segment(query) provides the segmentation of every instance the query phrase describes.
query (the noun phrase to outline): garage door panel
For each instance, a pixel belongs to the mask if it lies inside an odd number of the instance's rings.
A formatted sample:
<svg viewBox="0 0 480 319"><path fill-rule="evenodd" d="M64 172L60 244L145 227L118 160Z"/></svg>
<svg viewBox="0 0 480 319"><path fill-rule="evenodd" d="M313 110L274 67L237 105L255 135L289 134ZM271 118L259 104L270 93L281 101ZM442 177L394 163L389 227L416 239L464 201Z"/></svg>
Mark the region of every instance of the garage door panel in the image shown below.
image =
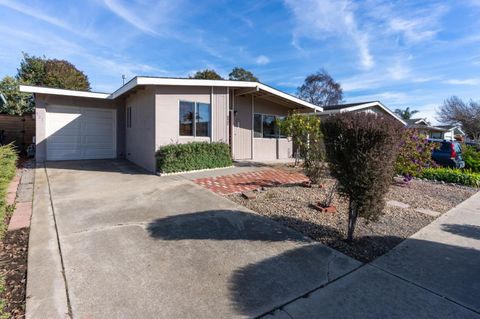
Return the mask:
<svg viewBox="0 0 480 319"><path fill-rule="evenodd" d="M116 121L115 110L107 109L96 109L79 107L59 106L47 106L47 160L91 159L112 158L116 158Z"/></svg>

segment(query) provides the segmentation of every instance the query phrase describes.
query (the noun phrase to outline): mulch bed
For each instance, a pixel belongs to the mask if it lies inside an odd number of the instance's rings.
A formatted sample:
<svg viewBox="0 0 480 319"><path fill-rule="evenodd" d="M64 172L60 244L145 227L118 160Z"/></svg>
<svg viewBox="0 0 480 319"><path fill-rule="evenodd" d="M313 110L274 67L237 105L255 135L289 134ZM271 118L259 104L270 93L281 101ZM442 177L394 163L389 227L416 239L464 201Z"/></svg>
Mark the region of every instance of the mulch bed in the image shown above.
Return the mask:
<svg viewBox="0 0 480 319"><path fill-rule="evenodd" d="M377 222L368 222L360 217L357 223L354 243L345 243L348 217L347 211L348 203L344 198L335 193L332 204L337 208L337 213L321 213L311 205L324 199L336 180L328 177L322 181L323 188L310 188L299 186L272 187L258 193L256 199L250 200L244 198L239 194L227 195L228 198L260 214L271 218L345 254L363 262L369 262L382 255L397 245L402 241L433 221L436 217L418 212L414 209L422 208L444 213L476 193L478 189L447 184L440 184L418 180L411 181L408 186L395 184L391 187L385 199L398 201L410 205L407 209L388 205L384 208L384 213Z"/></svg>
<svg viewBox="0 0 480 319"><path fill-rule="evenodd" d="M0 274L5 280L5 291L0 294L0 298L5 300L5 304L4 311L10 314L11 318L25 318L26 285L28 244L29 232L29 228L24 228L18 230L7 232L5 238L0 244Z"/></svg>

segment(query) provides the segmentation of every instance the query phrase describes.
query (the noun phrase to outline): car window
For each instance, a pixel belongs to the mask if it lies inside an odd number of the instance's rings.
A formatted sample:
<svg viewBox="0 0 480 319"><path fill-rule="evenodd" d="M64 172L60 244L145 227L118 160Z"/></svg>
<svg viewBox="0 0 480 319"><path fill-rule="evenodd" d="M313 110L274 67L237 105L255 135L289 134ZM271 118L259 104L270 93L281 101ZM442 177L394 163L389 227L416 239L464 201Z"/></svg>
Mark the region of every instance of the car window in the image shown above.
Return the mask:
<svg viewBox="0 0 480 319"><path fill-rule="evenodd" d="M449 152L451 149L450 143L448 142L442 142L442 144L440 150L443 152Z"/></svg>

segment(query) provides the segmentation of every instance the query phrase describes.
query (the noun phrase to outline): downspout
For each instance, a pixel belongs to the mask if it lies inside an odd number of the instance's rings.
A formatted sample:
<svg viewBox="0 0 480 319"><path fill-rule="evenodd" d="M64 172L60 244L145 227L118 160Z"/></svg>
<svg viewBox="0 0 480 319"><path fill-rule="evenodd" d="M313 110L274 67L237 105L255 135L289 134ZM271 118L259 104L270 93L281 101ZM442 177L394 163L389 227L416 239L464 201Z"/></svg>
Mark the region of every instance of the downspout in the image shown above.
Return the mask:
<svg viewBox="0 0 480 319"><path fill-rule="evenodd" d="M210 99L211 110L210 119L210 128L211 132L210 137L210 142L213 142L213 138L214 130L213 132L214 124L214 117L213 112L214 114L213 97L213 86L211 86Z"/></svg>
<svg viewBox="0 0 480 319"><path fill-rule="evenodd" d="M254 102L255 102L254 98L255 98L253 94L252 93L251 104L251 158L253 161L254 157Z"/></svg>
<svg viewBox="0 0 480 319"><path fill-rule="evenodd" d="M232 89L232 108L230 116L231 116L231 120L230 123L232 127L231 131L232 133L231 142L232 140L232 148L231 146L232 154L232 158L235 159L235 89Z"/></svg>
<svg viewBox="0 0 480 319"><path fill-rule="evenodd" d="M225 119L223 119L227 121L227 122L225 126L225 133L224 138L225 136L226 140L225 142L228 142L229 138L229 121L228 123L230 109L229 106L230 102L229 97L229 87L226 87L226 115L227 115Z"/></svg>

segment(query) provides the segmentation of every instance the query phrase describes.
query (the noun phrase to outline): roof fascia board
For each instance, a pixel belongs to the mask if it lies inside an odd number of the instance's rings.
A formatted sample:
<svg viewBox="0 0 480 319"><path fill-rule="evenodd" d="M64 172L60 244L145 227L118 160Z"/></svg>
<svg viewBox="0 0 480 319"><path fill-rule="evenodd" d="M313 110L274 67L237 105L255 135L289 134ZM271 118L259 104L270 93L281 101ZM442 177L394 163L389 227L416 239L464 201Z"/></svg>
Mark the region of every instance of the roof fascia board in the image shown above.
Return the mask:
<svg viewBox="0 0 480 319"><path fill-rule="evenodd" d="M70 90L51 88L31 86L24 85L20 85L20 92L31 93L46 94L66 96L82 97L102 99L107 99L111 95L107 93L101 93L81 91Z"/></svg>

